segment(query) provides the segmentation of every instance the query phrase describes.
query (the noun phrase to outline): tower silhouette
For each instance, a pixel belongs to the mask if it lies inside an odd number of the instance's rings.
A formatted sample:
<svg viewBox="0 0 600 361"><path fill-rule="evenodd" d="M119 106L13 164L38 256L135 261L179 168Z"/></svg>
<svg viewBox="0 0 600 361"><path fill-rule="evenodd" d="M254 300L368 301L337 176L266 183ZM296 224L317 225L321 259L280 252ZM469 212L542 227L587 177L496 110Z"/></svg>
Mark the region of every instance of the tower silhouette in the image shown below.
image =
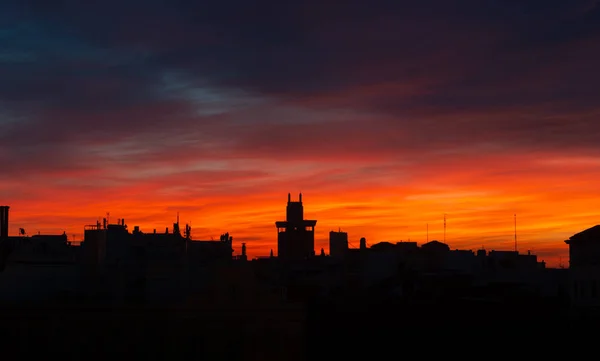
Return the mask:
<svg viewBox="0 0 600 361"><path fill-rule="evenodd" d="M286 210L286 221L276 221L276 225L278 232L278 256L281 260L285 260L289 261L306 259L315 255L314 246L314 228L317 222L316 220L305 220L303 212L302 194L300 192L298 201L292 201L289 192Z"/></svg>

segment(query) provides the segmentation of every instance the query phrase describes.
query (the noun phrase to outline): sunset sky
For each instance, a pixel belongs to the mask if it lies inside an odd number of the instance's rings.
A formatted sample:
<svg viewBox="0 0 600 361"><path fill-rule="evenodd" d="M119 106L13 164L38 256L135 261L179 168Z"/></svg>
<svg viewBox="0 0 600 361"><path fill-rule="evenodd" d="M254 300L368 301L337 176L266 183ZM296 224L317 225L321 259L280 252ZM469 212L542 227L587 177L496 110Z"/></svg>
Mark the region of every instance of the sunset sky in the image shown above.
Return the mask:
<svg viewBox="0 0 600 361"><path fill-rule="evenodd" d="M316 252L323 246L328 253L328 231L342 228L356 247L361 236L369 242L410 240L425 243L428 223L430 240L443 240L443 217L447 215L446 241L451 248L511 250L514 246L514 213L517 217L519 251L531 250L551 266L569 265L565 238L600 222L600 3L587 0L478 0L344 1L343 7L320 1L257 0L253 1L92 1L6 0L0 6L0 203L10 205L11 236L22 226L28 233L63 233L80 240L84 227L110 212L111 221L124 217L130 228L137 224L145 231L170 229L178 211L182 222L191 222L193 239L209 239L230 231L238 254L241 242L247 242L249 256L268 255L270 248L277 252L275 221L284 219L288 191L294 199L302 191L306 218L317 219Z"/></svg>

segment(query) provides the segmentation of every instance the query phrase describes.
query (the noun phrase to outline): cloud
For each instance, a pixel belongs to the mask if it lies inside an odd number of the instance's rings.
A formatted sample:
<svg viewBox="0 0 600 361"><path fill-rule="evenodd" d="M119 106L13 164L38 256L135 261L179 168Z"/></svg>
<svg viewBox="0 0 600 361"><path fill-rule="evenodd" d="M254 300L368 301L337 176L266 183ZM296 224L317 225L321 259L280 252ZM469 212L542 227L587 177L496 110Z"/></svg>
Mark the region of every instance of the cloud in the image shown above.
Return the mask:
<svg viewBox="0 0 600 361"><path fill-rule="evenodd" d="M400 127L411 128L412 137L422 142L423 134L434 133L427 119L436 118L437 125L449 124L453 131L444 134L455 137L468 132L491 132L498 141L510 142L515 132L501 129L516 122L523 124L523 135L530 136L528 128L548 128L548 111L557 110L568 120L574 135L590 134L589 121L577 117L580 110L592 107L596 94L594 65L600 53L590 45L598 34L593 21L599 10L589 2L557 3L528 2L524 3L480 2L464 1L452 6L436 1L391 3L365 7L356 2L340 7L282 4L266 1L250 7L241 4L197 5L183 1L168 5L158 1L123 5L108 2L98 5L64 2L61 11L52 12L53 7L38 2L21 12L22 23L4 31L12 41L6 51L16 57L1 75L7 80L0 93L16 110L30 109L29 127L51 124L62 135L67 127L79 137L86 137L91 124L97 129L119 126L124 132L168 122L176 129L190 129L192 121L206 122L206 116L229 113L233 97L247 105L274 98L304 107L353 110L390 118ZM254 130L272 131L271 121L256 121ZM29 52L35 61L15 61L23 51ZM491 112L520 119L488 117ZM243 132L229 133L234 137L244 136ZM458 122L457 117L477 119ZM535 39L543 34L544 44Z"/></svg>

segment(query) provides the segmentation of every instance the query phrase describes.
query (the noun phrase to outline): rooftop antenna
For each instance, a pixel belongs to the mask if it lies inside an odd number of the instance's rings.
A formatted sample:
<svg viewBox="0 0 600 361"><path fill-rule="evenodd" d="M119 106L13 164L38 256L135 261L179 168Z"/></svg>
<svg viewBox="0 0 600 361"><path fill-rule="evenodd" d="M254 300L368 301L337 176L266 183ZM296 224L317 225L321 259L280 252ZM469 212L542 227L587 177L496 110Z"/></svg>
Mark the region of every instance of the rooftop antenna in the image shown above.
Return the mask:
<svg viewBox="0 0 600 361"><path fill-rule="evenodd" d="M514 251L517 252L518 252L517 243L517 236L516 219L516 214L514 214Z"/></svg>
<svg viewBox="0 0 600 361"><path fill-rule="evenodd" d="M446 243L446 214L444 214L444 243Z"/></svg>

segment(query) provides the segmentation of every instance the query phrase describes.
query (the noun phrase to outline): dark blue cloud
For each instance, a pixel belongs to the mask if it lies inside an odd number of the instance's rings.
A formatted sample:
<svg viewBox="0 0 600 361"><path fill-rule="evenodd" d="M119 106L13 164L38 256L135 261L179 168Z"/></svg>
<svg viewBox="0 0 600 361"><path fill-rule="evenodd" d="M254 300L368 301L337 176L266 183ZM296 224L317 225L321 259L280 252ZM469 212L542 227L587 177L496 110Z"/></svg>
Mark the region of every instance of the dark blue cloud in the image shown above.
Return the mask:
<svg viewBox="0 0 600 361"><path fill-rule="evenodd" d="M73 160L75 147L88 142L119 141L128 136L185 129L189 132L237 140L237 145L249 147L272 142L273 135L260 137L261 124L256 124L251 137L244 131L236 132L228 119L211 111L199 111L196 97L207 96L209 88L224 91L244 91L256 98L274 99L305 107L353 109L391 117L396 120L373 128L389 133L408 129L414 135L411 142L417 144L430 135L430 126L422 117L444 117L444 136L453 141L463 141L465 134L507 143L522 139L521 146L530 139L549 147L584 139L591 148L594 137L600 135L600 127L591 123L588 113L594 110L600 94L596 86L598 82L600 6L593 1L533 1L468 0L452 2L440 0L382 1L346 1L343 6L320 2L280 1L111 1L34 1L4 1L0 7L0 105L4 110L0 117L0 149L21 159L46 156L56 163ZM364 89L390 83L416 89L414 93L385 91L367 93ZM498 116L482 116L486 114L526 114L500 121ZM564 119L560 126L546 119L551 112ZM27 134L33 146L17 140L21 134ZM456 121L462 117L471 119L475 113L479 120ZM219 105L220 113L227 113L227 105Z"/></svg>
<svg viewBox="0 0 600 361"><path fill-rule="evenodd" d="M416 73L438 72L449 73L485 67L488 74L501 78L513 72L530 72L531 62L525 61L522 67L502 64L506 56L512 52L543 45L551 47L562 42L575 40L598 34L597 9L593 9L589 1L527 1L523 2L477 1L388 1L368 2L351 1L339 6L325 4L282 1L226 1L220 2L156 1L110 1L90 3L74 1L50 2L34 1L21 16L48 32L43 41L50 44L58 38L71 39L75 52L77 44L90 47L88 55L100 48L116 58L134 57L126 65L103 68L120 76L149 67L182 68L190 70L197 77L207 78L216 83L270 93L298 93L334 90L355 82L401 81ZM459 57L446 54L454 47L463 54ZM96 54L98 62L110 62L107 55ZM477 48L487 43L485 55ZM51 58L57 54L46 53L37 55ZM443 54L438 53L440 48L448 50ZM137 52L137 56L121 54Z"/></svg>

